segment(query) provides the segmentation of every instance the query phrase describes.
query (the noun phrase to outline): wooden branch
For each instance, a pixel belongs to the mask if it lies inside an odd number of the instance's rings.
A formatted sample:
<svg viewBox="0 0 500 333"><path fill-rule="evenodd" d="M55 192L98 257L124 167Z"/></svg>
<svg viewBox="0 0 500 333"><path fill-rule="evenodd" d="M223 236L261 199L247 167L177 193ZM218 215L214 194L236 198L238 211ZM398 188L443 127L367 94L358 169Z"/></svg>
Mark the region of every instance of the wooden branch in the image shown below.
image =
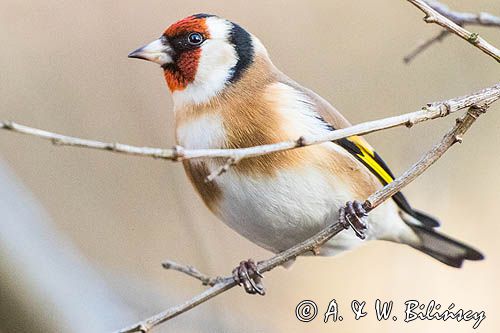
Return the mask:
<svg viewBox="0 0 500 333"><path fill-rule="evenodd" d="M207 176L205 182L211 182L216 178L227 172L230 168L238 163L241 159L236 159L232 157L230 157L226 162L226 163L217 169L215 170Z"/></svg>
<svg viewBox="0 0 500 333"><path fill-rule="evenodd" d="M436 11L442 15L446 17L455 23L461 26L468 25L475 25L495 27L500 27L500 17L498 17L488 13L482 12L475 14L476 13L459 12L451 10L449 7L443 4L438 1L430 0L425 0L426 3Z"/></svg>
<svg viewBox="0 0 500 333"><path fill-rule="evenodd" d="M366 210L370 211L377 207L390 197L391 197L413 181L433 164L454 144L463 142L463 136L481 114L486 112L492 102L489 101L483 104L470 107L467 113L463 116L457 119L454 128L447 133L440 142L429 151L415 164L395 180L380 190L370 196L363 205Z"/></svg>
<svg viewBox="0 0 500 333"><path fill-rule="evenodd" d="M438 42L440 42L445 38L450 35L450 32L446 30L442 30L435 36L423 42L415 47L415 49L410 53L406 55L403 59L404 63L408 64L413 60L420 54L429 48L434 44Z"/></svg>
<svg viewBox="0 0 500 333"><path fill-rule="evenodd" d="M426 0L425 2L436 11L440 14L446 17L460 26L463 27L467 25L476 25L488 27L500 27L500 17L487 13L481 13L477 14L452 11L449 7L437 1ZM403 58L403 60L407 65L420 54L436 43L441 41L451 34L449 30L442 30L435 36L418 45L414 50Z"/></svg>
<svg viewBox="0 0 500 333"><path fill-rule="evenodd" d="M477 20L478 24L482 20L490 25L496 25L497 18L489 14L480 15L476 18L465 13L450 12L448 8L436 1L407 0L421 10L425 15L424 22L438 24L450 32L455 34L467 41L485 53L492 57L498 62L500 62L500 50L489 43L476 33L469 32L458 23L454 22L453 18L459 20L467 18L468 21L472 21ZM462 24L466 24L464 20ZM449 19L446 15L449 15Z"/></svg>
<svg viewBox="0 0 500 333"><path fill-rule="evenodd" d="M232 277L222 278L219 283L210 288L186 302L180 305L171 308L144 321L118 331L119 333L142 332L149 332L152 328L185 312L236 286L237 284ZM259 271L263 273L267 272L308 251L312 251L325 243L335 235L344 229L344 226L339 223L334 223L311 238L273 257L258 264Z"/></svg>
<svg viewBox="0 0 500 333"><path fill-rule="evenodd" d="M202 273L194 267L189 265L182 265L170 260L168 260L162 264L164 269L173 270L183 273L198 280L202 282L202 285L207 286L213 286L223 281L223 278L220 277L212 278Z"/></svg>
<svg viewBox="0 0 500 333"><path fill-rule="evenodd" d="M500 18L491 14L482 12L477 14L471 13L453 11L447 6L437 1L426 0L425 2L432 8L458 25L462 27L469 25L473 25L493 27L500 27ZM438 42L440 42L451 33L447 30L443 30L435 36L427 40L420 44L410 53L403 59L406 64L410 63L413 59L431 46Z"/></svg>
<svg viewBox="0 0 500 333"><path fill-rule="evenodd" d="M489 106L494 100L488 100L476 105L471 106L466 114L458 119L455 126L445 135L441 141L437 144L406 172L391 183L380 190L374 193L364 202L363 206L367 211L371 211L398 192L404 187L413 181L433 164L452 146L458 142L462 142L462 137L482 113L484 113ZM150 318L126 328L119 330L118 333L142 332L147 333L153 328L199 305L238 285L232 277L228 277L222 279L212 287L182 304L171 308ZM324 244L334 236L346 228L340 221L336 221L312 237L299 244L264 261L258 264L259 271L263 273L271 270L307 252L315 252Z"/></svg>
<svg viewBox="0 0 500 333"><path fill-rule="evenodd" d="M9 121L0 121L0 129L3 129L51 141L54 145L61 146L67 146L94 149L114 152L124 154L157 158L162 159L177 160L180 156L182 148L162 149L158 148L142 147L133 146L119 143L108 143L69 136L43 130L26 126Z"/></svg>
<svg viewBox="0 0 500 333"><path fill-rule="evenodd" d="M220 157L228 159L228 163L217 171L217 175L221 174L229 168L231 164L236 163L242 159L308 146L341 139L347 137L366 134L403 125L409 127L425 121L442 117L485 101L500 98L500 83L466 96L451 99L441 102L431 103L419 111L373 121L366 122L346 128L336 130L321 136L303 136L294 140L254 147L235 149L205 149L189 150L179 146L169 149L165 149L146 147L141 147L118 143L109 143L63 135L14 123L9 121L0 121L0 129L6 130L45 139L59 146L67 146L103 150L117 153L177 161L200 158L215 158Z"/></svg>

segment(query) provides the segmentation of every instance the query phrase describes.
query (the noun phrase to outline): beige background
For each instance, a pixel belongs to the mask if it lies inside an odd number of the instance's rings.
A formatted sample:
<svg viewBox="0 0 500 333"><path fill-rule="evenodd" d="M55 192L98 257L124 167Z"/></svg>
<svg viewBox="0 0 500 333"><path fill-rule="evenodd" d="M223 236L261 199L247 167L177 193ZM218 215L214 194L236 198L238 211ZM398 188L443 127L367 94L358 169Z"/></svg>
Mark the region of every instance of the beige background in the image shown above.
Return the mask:
<svg viewBox="0 0 500 333"><path fill-rule="evenodd" d="M462 95L498 82L500 67L493 60L454 36L418 57L409 67L401 59L420 41L435 34L439 28L423 24L421 13L404 1L170 1L20 1L0 0L0 119L11 119L28 125L84 137L142 145L168 147L173 145L171 101L158 67L126 58L127 53L158 36L171 23L192 13L207 12L230 18L261 38L278 66L295 79L326 97L354 123L417 110L427 102ZM462 270L451 269L407 247L378 242L336 258L300 258L290 271L278 269L266 275L267 297L246 297L238 288L183 316L195 320L204 312L228 321L240 318L241 332L330 332L336 329L345 332L382 332L471 331L472 323L436 322L402 323L403 302L408 299L435 300L446 306L452 302L465 309L485 310L487 318L480 327L480 332L497 332L499 328L500 292L498 200L500 196L498 171L500 134L500 107L496 104L459 145L404 191L414 205L441 218L444 231L483 250L487 258L484 262L466 264ZM240 259L269 257L269 253L243 239L212 216L190 186L179 164L93 151L54 147L42 141L8 133L0 133L0 155L44 206L57 224L95 266L164 290L167 300L172 290L183 300L203 290L196 282L178 274L161 270L160 262L167 258L192 264L212 275L227 274ZM453 122L452 117L409 129L396 129L370 135L369 139L397 174L403 171L436 141ZM294 307L301 299L315 299L323 312L330 300L336 298L346 319L341 323L322 324L321 315L310 325L295 320ZM372 311L374 299L395 300L395 311L401 320L377 323ZM500 2L484 1L447 1L458 10L487 11L500 15ZM357 323L348 311L351 299L367 300L372 314ZM494 44L500 45L499 29L472 28Z"/></svg>

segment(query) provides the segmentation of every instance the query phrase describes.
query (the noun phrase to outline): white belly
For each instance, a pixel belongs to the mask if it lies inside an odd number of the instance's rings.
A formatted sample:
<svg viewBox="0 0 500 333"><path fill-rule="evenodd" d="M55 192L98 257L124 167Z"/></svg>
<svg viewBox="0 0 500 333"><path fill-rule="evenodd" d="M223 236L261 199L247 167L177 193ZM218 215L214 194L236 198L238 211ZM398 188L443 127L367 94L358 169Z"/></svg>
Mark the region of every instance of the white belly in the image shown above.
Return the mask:
<svg viewBox="0 0 500 333"><path fill-rule="evenodd" d="M228 172L217 179L217 185L223 190L223 196L217 214L225 223L251 241L273 252L279 252L287 249L314 235L329 224L335 222L338 217L338 210L354 197L348 186L339 180L332 179L332 175L326 175L313 167L305 165L299 169L283 171L273 178L262 179L239 175L233 171ZM397 212L397 208L392 202L388 202L371 213L368 219L367 239L382 239L397 240L399 233L404 231L408 228L400 218ZM352 230L347 230L340 233L321 249L321 255L332 255L344 250L351 249L363 243L357 238Z"/></svg>

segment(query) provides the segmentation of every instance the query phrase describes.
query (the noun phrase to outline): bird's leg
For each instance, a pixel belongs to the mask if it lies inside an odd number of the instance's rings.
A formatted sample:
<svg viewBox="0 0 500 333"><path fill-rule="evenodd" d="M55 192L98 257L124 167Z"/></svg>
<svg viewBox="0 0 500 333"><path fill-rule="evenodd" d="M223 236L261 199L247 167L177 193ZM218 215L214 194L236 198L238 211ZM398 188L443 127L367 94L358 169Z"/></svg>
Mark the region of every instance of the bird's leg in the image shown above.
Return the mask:
<svg viewBox="0 0 500 333"><path fill-rule="evenodd" d="M242 261L232 272L234 280L240 285L244 287L246 292L250 294L254 294L265 295L265 290L261 280L264 276L258 271L258 267L252 259L246 261Z"/></svg>
<svg viewBox="0 0 500 333"><path fill-rule="evenodd" d="M347 230L350 226L354 230L355 234L361 239L365 239L365 235L363 231L367 229L367 224L366 226L365 220L368 215L362 204L359 201L347 202L345 207L342 207L339 211L339 220L344 226Z"/></svg>

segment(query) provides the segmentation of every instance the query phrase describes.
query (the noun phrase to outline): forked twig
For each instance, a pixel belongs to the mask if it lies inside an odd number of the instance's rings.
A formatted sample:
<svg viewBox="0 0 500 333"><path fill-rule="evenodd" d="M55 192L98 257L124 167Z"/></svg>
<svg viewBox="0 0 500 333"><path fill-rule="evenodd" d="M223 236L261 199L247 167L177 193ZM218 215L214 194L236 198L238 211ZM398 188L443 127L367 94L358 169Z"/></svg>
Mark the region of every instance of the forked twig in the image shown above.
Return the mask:
<svg viewBox="0 0 500 333"><path fill-rule="evenodd" d="M493 26L500 26L500 19L490 14L485 13L474 15L475 14L451 12L448 7L441 4L437 1L411 0L407 0L419 9L425 14L424 22L437 24L449 31L457 35L493 58L500 63L500 50L492 45L476 33L473 33L462 27L466 24L471 24ZM430 41L421 45L418 49L423 50L433 43L447 36L441 33ZM415 51L404 59L412 60L418 51Z"/></svg>
<svg viewBox="0 0 500 333"><path fill-rule="evenodd" d="M162 264L163 268L170 270L174 270L185 274L198 280L202 282L202 285L207 286L213 286L220 282L224 279L220 277L212 278L202 273L194 267L189 265L182 265L170 260L168 260Z"/></svg>

